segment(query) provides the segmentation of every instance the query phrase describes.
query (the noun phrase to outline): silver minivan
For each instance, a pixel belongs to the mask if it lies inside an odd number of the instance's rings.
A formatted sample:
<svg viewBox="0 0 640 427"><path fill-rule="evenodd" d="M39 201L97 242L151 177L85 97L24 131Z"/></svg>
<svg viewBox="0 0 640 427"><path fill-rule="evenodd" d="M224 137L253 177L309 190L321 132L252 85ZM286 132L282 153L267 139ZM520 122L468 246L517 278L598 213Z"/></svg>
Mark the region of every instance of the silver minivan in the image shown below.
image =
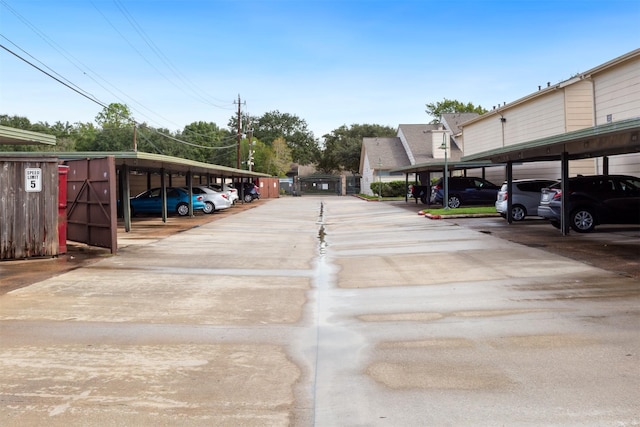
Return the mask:
<svg viewBox="0 0 640 427"><path fill-rule="evenodd" d="M557 182L556 180L540 179L521 179L512 181L512 207L511 212L513 221L521 221L527 216L537 216L537 211L540 200L541 189L549 186ZM495 204L496 210L502 217L507 218L507 205L508 201L507 182L504 182L499 190Z"/></svg>

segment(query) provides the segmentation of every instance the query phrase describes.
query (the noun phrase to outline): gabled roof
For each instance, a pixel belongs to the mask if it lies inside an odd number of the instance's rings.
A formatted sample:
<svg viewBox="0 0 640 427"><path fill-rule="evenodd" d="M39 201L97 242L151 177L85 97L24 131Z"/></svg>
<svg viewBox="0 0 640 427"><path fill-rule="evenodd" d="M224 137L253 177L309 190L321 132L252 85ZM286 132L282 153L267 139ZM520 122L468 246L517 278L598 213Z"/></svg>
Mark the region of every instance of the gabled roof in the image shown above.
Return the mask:
<svg viewBox="0 0 640 427"><path fill-rule="evenodd" d="M404 138L408 146L407 149L410 150L408 157L411 164L420 163L425 162L433 158L432 145L426 135L427 132L434 130L438 130L440 126L439 124L400 124L398 127L398 136Z"/></svg>
<svg viewBox="0 0 640 427"><path fill-rule="evenodd" d="M460 128L460 124L480 116L480 114L476 113L446 113L441 115L441 120L447 130L448 130L452 133L454 137L461 133L462 129Z"/></svg>
<svg viewBox="0 0 640 427"><path fill-rule="evenodd" d="M408 165L409 160L399 137L368 137L363 139L362 148L362 154L367 156L371 168L375 169L386 170ZM363 159L361 155L361 165L360 169L362 171Z"/></svg>

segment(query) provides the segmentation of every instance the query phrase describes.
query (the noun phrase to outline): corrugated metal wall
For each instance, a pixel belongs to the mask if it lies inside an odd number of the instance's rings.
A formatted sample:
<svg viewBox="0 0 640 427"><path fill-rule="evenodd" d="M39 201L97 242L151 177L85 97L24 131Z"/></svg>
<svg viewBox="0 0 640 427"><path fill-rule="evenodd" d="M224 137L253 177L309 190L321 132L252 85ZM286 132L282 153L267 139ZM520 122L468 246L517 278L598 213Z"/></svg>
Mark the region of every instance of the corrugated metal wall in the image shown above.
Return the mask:
<svg viewBox="0 0 640 427"><path fill-rule="evenodd" d="M59 250L58 233L58 158L48 158L36 159L2 156L0 160L0 260L21 259L57 255Z"/></svg>
<svg viewBox="0 0 640 427"><path fill-rule="evenodd" d="M280 189L279 178L262 178L262 177L257 180L257 185L259 189L260 195L262 199L269 198L280 198Z"/></svg>

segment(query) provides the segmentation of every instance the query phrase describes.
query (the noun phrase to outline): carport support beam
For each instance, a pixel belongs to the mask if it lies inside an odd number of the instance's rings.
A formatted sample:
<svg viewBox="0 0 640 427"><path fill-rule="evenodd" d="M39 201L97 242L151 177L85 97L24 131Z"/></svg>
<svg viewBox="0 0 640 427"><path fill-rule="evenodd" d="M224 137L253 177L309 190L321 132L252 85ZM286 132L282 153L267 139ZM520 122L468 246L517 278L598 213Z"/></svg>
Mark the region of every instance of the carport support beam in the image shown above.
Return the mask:
<svg viewBox="0 0 640 427"><path fill-rule="evenodd" d="M189 214L188 212L189 217L193 217L194 215L193 202L193 189L192 187L193 183L193 179L191 171L186 172L186 182L188 189L188 200Z"/></svg>
<svg viewBox="0 0 640 427"><path fill-rule="evenodd" d="M506 170L507 192L507 220L508 224L512 224L513 220L512 213L512 208L513 204L512 200L513 190L512 192L513 182L512 184L513 178L513 164L510 160L506 165Z"/></svg>
<svg viewBox="0 0 640 427"><path fill-rule="evenodd" d="M160 173L161 195L162 212L161 214L162 218L162 222L165 223L167 222L167 208L166 185L166 179L165 175L166 175L164 168L161 168Z"/></svg>
<svg viewBox="0 0 640 427"><path fill-rule="evenodd" d="M565 236L569 234L569 214L568 210L569 182L569 155L567 151L563 151L561 157L561 189L562 193L561 206L561 227L562 235Z"/></svg>
<svg viewBox="0 0 640 427"><path fill-rule="evenodd" d="M122 190L121 201L123 210L124 224L125 232L130 232L131 228L131 210L129 201L130 199L130 171L128 166L126 164L122 166L120 173L121 174Z"/></svg>

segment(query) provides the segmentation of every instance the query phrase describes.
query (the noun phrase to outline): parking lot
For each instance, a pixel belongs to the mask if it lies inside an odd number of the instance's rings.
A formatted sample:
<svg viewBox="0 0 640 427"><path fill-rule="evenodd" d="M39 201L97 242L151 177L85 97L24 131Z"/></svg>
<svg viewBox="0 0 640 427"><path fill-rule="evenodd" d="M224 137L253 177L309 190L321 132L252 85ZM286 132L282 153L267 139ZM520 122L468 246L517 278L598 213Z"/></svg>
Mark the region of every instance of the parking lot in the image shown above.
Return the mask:
<svg viewBox="0 0 640 427"><path fill-rule="evenodd" d="M171 233L152 222L120 237L121 249L117 256L98 254L87 263L0 295L0 415L7 426L39 425L336 426L513 425L640 425L640 286L638 279L638 229L620 227L585 235L561 236L558 230L538 220L509 225L499 217L430 220L416 214L422 205L400 202L367 202L353 197L315 197L271 199L209 221L204 217L171 223Z"/></svg>
<svg viewBox="0 0 640 427"><path fill-rule="evenodd" d="M482 217L469 217L445 219L445 221L506 240L547 251L630 277L640 277L640 225L599 225L593 233L578 233L571 231L570 236L562 236L559 230L555 229L546 221L536 217L527 217L524 221L508 224L506 220L498 216L486 216ZM392 202L393 205L414 212L424 209L425 205L412 202Z"/></svg>

